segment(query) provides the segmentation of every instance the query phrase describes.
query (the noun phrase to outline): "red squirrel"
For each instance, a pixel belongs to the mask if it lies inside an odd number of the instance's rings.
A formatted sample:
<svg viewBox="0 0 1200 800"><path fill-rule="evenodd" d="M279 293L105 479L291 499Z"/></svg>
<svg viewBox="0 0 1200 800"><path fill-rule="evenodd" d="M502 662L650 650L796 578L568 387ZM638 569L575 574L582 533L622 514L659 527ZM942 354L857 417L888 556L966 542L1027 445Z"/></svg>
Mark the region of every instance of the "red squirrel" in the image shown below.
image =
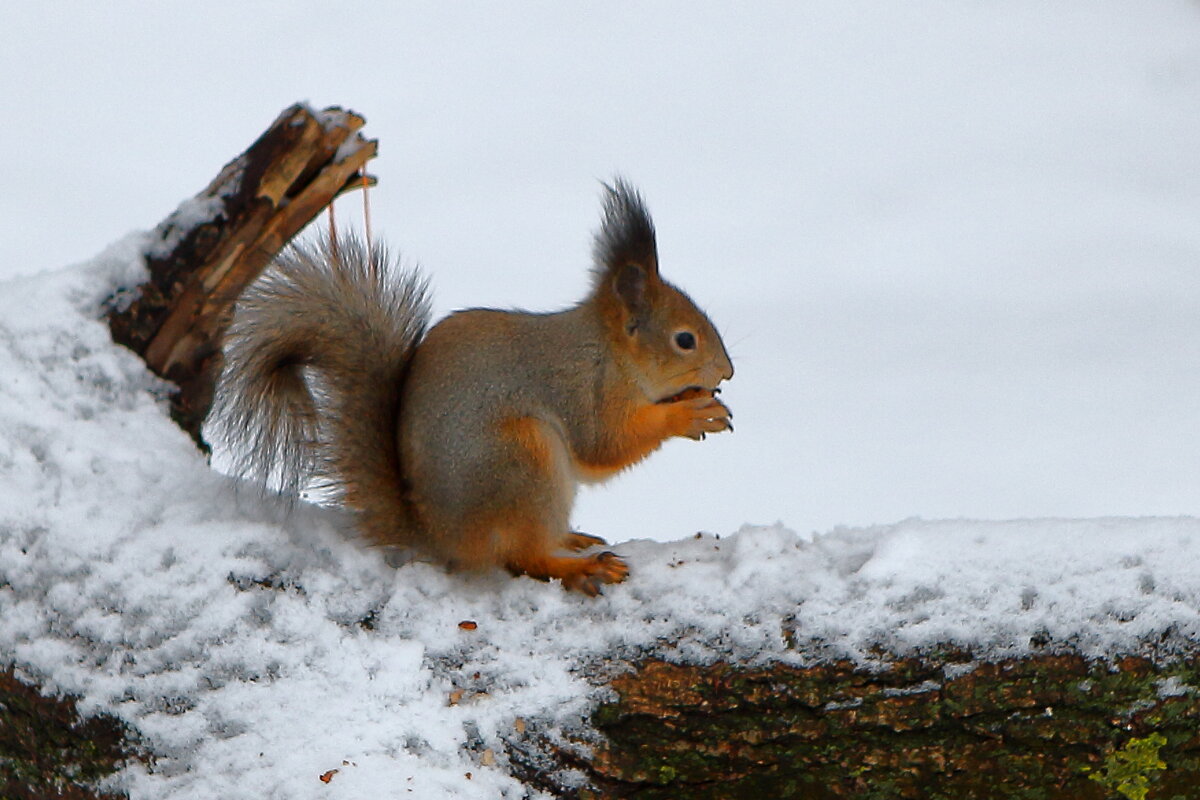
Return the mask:
<svg viewBox="0 0 1200 800"><path fill-rule="evenodd" d="M578 484L600 482L646 457L671 436L692 438L732 429L730 411L715 395L734 370L718 331L688 296L660 276L653 223L640 195L622 180L606 187L602 224L595 238L591 293L573 307L554 313L473 309L453 313L427 329L430 313L425 282L413 272L400 273L384 252L346 237L290 247L239 300L227 337L212 421L235 458L235 472L298 493L304 486L325 485L356 516L359 529L374 543L415 548L454 568L479 569L498 566L592 595L629 574L624 560L610 552L582 552L605 541L570 530L569 519Z"/></svg>

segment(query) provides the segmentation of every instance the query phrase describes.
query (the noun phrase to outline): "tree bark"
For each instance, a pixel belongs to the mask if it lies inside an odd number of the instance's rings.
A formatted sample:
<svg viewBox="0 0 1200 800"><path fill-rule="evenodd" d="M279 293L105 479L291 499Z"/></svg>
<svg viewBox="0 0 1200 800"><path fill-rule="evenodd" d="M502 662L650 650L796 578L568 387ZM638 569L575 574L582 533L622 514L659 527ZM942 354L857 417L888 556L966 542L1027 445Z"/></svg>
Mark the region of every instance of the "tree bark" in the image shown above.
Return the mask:
<svg viewBox="0 0 1200 800"><path fill-rule="evenodd" d="M150 278L131 305L110 310L109 321L114 340L138 352L154 372L180 387L172 402L172 417L203 446L199 430L211 403L214 382L220 368L220 338L235 300L285 244L341 193L374 181L365 175L365 163L377 154L377 141L364 139L357 131L365 123L362 117L336 107L315 112L299 103L285 110L259 139L224 168L204 191L185 203L157 227L145 254Z"/></svg>
<svg viewBox="0 0 1200 800"><path fill-rule="evenodd" d="M125 795L102 793L92 788L98 781L114 773L131 760L142 756L129 741L129 730L113 717L102 714L85 719L79 715L73 698L45 696L34 687L18 679L11 669L1 669L0 674L0 796L6 800L118 800Z"/></svg>
<svg viewBox="0 0 1200 800"><path fill-rule="evenodd" d="M1196 798L1200 793L1200 695L1192 687L1200 685L1200 658L1161 664L1137 657L1102 663L1074 655L1052 655L978 663L965 653L949 652L923 658L897 659L876 670L841 662L801 668L779 665L750 668L727 663L686 667L654 660L611 682L619 698L597 709L590 722L602 736L601 744L564 743L562 731L531 731L510 742L510 760L522 779L559 797L665 799L765 798L969 800L975 798L1071 798L1077 800L1116 798ZM587 777L584 787L550 777L567 768Z"/></svg>

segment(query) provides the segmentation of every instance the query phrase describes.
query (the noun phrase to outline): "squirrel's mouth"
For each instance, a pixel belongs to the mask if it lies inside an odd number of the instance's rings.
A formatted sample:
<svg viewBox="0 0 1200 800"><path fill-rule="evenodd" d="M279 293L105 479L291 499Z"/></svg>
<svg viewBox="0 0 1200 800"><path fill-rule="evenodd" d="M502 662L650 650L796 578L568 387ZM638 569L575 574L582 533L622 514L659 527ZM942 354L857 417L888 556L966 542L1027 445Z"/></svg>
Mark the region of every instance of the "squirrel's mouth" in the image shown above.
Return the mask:
<svg viewBox="0 0 1200 800"><path fill-rule="evenodd" d="M677 402L700 393L720 393L720 388L707 389L698 385L691 385L676 393L656 401L659 404L664 404Z"/></svg>

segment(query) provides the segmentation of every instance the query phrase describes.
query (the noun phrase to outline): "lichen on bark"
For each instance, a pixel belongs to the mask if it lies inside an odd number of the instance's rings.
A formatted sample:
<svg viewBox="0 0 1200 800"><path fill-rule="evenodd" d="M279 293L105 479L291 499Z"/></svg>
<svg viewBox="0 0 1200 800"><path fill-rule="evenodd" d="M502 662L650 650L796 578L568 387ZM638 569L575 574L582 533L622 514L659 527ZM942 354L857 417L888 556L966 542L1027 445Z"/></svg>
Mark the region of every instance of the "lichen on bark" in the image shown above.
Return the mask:
<svg viewBox="0 0 1200 800"><path fill-rule="evenodd" d="M692 667L653 659L611 682L618 699L598 707L591 721L605 741L586 759L573 758L570 766L587 774L587 787L564 787L545 780L541 786L565 797L660 798L760 798L764 797L961 800L973 798L1107 800L1116 789L1093 776L1106 775L1115 755L1149 735L1163 739L1158 755L1166 768L1143 771L1149 800L1192 798L1200 779L1200 692L1200 660L1195 658L1159 663L1141 657L1099 662L1068 653L989 662L954 652L923 658L894 658L869 667L843 662L801 667L778 665L751 668L723 663Z"/></svg>

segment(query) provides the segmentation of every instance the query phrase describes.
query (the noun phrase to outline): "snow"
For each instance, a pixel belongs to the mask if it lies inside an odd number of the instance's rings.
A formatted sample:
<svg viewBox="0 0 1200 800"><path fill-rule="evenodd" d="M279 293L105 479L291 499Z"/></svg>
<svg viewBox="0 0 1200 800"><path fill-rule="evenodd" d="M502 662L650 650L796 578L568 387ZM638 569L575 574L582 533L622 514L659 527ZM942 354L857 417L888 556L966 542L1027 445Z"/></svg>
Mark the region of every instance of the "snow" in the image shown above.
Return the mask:
<svg viewBox="0 0 1200 800"><path fill-rule="evenodd" d="M357 798L368 792L398 796L484 798L526 796L505 770L504 742L527 723L576 731L604 689L611 662L653 655L684 662L807 663L836 657L877 665L878 649L904 654L939 645L961 645L985 659L1064 647L1102 659L1134 651L1168 659L1200 638L1200 520L1193 518L977 521L921 521L800 535L779 524L669 542L625 541L615 547L632 565L631 579L594 600L527 578L452 575L426 562L390 567L382 553L356 542L338 512L302 504L290 510L214 471L164 413L164 388L132 354L112 344L99 317L104 299L137 284L145 272L139 254L152 237L135 234L86 265L0 284L0 536L0 652L49 689L80 694L84 710L113 712L131 724L156 756L153 767L131 766L115 782L135 799L213 797ZM1166 695L1194 691L1176 681L1159 687Z"/></svg>
<svg viewBox="0 0 1200 800"><path fill-rule="evenodd" d="M241 175L240 169L234 169L232 179L215 195L192 198L182 203L164 222L162 228L162 235L146 248L147 255L154 257L164 257L172 253L178 244L187 234L200 225L215 220L224 209L224 198L235 192Z"/></svg>

